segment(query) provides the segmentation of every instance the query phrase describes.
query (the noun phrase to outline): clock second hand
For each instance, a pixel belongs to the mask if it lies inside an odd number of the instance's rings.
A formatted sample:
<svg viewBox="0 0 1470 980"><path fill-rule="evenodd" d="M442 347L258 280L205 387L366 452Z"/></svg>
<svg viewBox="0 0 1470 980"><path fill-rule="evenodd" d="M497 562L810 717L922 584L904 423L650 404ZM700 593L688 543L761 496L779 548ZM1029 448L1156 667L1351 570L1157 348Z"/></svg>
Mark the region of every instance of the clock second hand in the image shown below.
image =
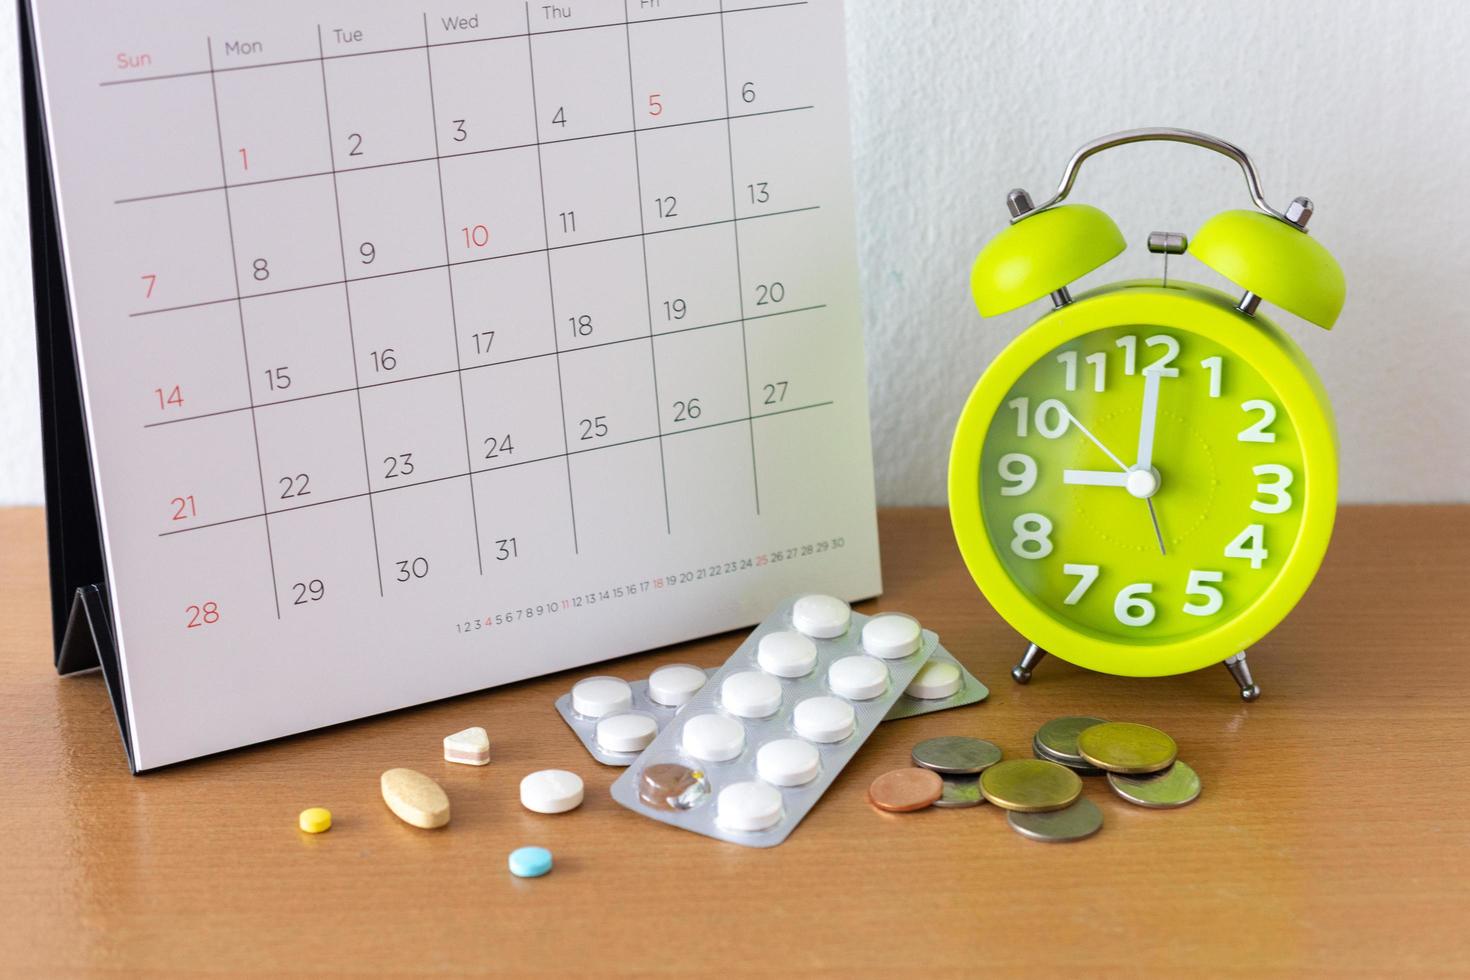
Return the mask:
<svg viewBox="0 0 1470 980"><path fill-rule="evenodd" d="M1157 515L1151 498L1144 498L1146 502L1161 554L1166 556L1166 552Z"/></svg>

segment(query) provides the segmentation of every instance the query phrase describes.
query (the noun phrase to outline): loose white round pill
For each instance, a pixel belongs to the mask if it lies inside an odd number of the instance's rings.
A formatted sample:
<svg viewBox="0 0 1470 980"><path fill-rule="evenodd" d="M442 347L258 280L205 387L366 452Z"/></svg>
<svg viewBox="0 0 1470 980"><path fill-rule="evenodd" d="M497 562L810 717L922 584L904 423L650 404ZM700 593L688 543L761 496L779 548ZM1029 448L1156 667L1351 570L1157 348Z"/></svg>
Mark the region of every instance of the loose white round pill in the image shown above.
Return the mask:
<svg viewBox="0 0 1470 980"><path fill-rule="evenodd" d="M774 785L786 787L804 785L817 777L820 767L819 752L810 742L787 738L768 742L759 749L756 756L757 773L764 780Z"/></svg>
<svg viewBox="0 0 1470 980"><path fill-rule="evenodd" d="M818 638L832 638L840 636L848 630L851 612L849 605L841 599L824 595L808 595L797 600L793 606L792 615L793 624L801 633Z"/></svg>
<svg viewBox="0 0 1470 980"><path fill-rule="evenodd" d="M682 749L689 755L698 760L708 762L723 762L736 758L744 749L744 728L737 720L713 713L695 716L685 723L681 738Z"/></svg>
<svg viewBox="0 0 1470 980"><path fill-rule="evenodd" d="M879 696L886 690L888 679L888 668L880 661L869 656L853 655L833 662L828 671L828 684L835 693L852 700L866 700Z"/></svg>
<svg viewBox="0 0 1470 980"><path fill-rule="evenodd" d="M922 641L921 627L917 621L907 616L895 614L878 615L869 620L862 629L862 647L868 654L885 659L898 659L918 651Z"/></svg>
<svg viewBox="0 0 1470 980"><path fill-rule="evenodd" d="M684 664L674 664L657 668L650 676L648 682L648 693L651 700L658 704L671 707L680 707L689 702L708 680L705 671L695 666Z"/></svg>
<svg viewBox="0 0 1470 980"><path fill-rule="evenodd" d="M959 691L962 685L962 675L957 665L946 661L932 661L924 665L904 693L911 697L921 699L941 699L950 697Z"/></svg>
<svg viewBox="0 0 1470 980"><path fill-rule="evenodd" d="M839 698L828 696L819 696L804 700L797 705L793 713L793 724L798 734L811 741L823 743L839 742L852 734L856 725L855 712L851 705Z"/></svg>
<svg viewBox="0 0 1470 980"><path fill-rule="evenodd" d="M795 678L807 675L815 667L817 656L816 647L812 640L798 632L784 630L766 634L759 642L757 652L757 662L762 669L775 676L786 678Z"/></svg>
<svg viewBox="0 0 1470 980"><path fill-rule="evenodd" d="M520 784L520 800L527 809L543 814L556 814L574 809L582 803L584 794L583 780L575 774L564 770L542 770L530 774L523 778Z"/></svg>
<svg viewBox="0 0 1470 980"><path fill-rule="evenodd" d="M718 794L716 821L722 827L729 830L751 832L765 830L779 822L782 808L782 799L779 791L765 782L748 781L731 784Z"/></svg>
<svg viewBox="0 0 1470 980"><path fill-rule="evenodd" d="M572 706L574 712L585 717L598 718L630 710L632 706L632 688L626 681L616 677L598 676L579 681L572 688Z"/></svg>
<svg viewBox="0 0 1470 980"><path fill-rule="evenodd" d="M598 745L606 751L628 753L642 751L657 735L657 723L653 717L638 713L626 713L606 717L598 721L595 732Z"/></svg>
<svg viewBox="0 0 1470 980"><path fill-rule="evenodd" d="M775 713L780 708L782 693L780 682L768 675L757 671L743 671L727 676L721 687L721 703L728 712L744 718L765 718Z"/></svg>

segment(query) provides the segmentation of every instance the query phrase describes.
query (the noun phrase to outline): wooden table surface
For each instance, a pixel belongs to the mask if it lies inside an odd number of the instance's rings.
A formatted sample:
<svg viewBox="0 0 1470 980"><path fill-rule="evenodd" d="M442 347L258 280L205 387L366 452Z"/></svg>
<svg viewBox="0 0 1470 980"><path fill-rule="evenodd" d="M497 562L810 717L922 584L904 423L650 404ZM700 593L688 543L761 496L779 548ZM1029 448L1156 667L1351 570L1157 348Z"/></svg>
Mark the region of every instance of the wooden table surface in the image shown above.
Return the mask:
<svg viewBox="0 0 1470 980"><path fill-rule="evenodd" d="M971 586L940 510L888 510L880 520L887 595L860 608L912 612L993 690L983 705L883 725L784 846L751 850L671 829L619 808L606 793L618 771L592 763L551 707L574 677L562 674L130 777L100 675L57 678L51 666L41 512L0 510L0 800L0 972L399 972L1037 975L1262 972L1318 975L1470 972L1470 766L1470 507L1345 507L1322 574L1300 607L1250 658L1265 696L1244 705L1223 668L1153 681L1092 675L1050 658L1026 688L1007 677L1020 643ZM886 816L865 803L868 782L906 762L913 743L936 734L979 735L1022 757L1041 722L1072 713L1146 722L1172 732L1206 787L1196 804L1174 812L1135 809L1089 778L1084 793L1104 810L1104 831L1085 842L1053 846L1020 838L993 806ZM413 766L439 779L453 800L453 823L443 831L417 831L392 818L378 795L378 773L391 766ZM546 766L574 769L587 779L586 803L556 818L527 813L516 801L520 775ZM609 669L632 679L673 658L716 667L739 641L731 634L618 662ZM495 762L481 770L442 762L441 736L475 723L489 729ZM533 842L553 849L557 868L545 879L514 880L504 868L508 850ZM296 812L312 803L331 807L336 826L317 838L296 831Z"/></svg>

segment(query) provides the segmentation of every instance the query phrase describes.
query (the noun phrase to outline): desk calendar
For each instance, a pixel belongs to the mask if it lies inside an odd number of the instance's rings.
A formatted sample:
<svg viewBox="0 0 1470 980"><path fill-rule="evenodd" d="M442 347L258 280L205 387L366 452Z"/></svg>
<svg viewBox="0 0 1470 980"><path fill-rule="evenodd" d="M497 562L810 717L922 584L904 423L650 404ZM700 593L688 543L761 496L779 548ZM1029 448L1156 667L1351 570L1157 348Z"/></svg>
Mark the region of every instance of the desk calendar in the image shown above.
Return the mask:
<svg viewBox="0 0 1470 980"><path fill-rule="evenodd" d="M569 0L545 3L210 3L158 0L122 7L71 0L35 0L24 10L25 62L40 97L27 104L56 600L85 584L64 647L92 625L134 768L143 769L756 622L783 595L812 588L859 599L880 590L854 238L841 8L838 0ZM88 525L92 501L101 548L90 563L76 551Z"/></svg>

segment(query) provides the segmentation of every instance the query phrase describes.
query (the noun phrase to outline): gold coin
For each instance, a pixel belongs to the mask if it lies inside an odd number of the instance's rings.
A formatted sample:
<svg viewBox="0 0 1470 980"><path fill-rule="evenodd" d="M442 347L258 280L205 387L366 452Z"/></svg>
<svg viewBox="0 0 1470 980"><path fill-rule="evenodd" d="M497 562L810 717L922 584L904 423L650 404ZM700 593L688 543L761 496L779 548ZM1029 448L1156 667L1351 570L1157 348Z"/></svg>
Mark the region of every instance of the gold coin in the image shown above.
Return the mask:
<svg viewBox="0 0 1470 980"><path fill-rule="evenodd" d="M1064 808L1074 802L1082 792L1082 780L1076 773L1061 765L1050 761L1030 759L1016 759L1001 762L985 770L980 777L980 789L985 798L1003 809L1022 812L1042 812Z"/></svg>
<svg viewBox="0 0 1470 980"><path fill-rule="evenodd" d="M1176 758L1177 746L1172 738L1158 729L1139 724L1111 722L1088 728L1077 737L1079 754L1089 763L1106 771L1127 774L1144 774L1162 771L1170 766Z"/></svg>
<svg viewBox="0 0 1470 980"><path fill-rule="evenodd" d="M874 780L869 789L869 801L878 809L890 812L909 812L929 807L941 796L943 789L943 779L936 773L922 768L906 768L885 773Z"/></svg>
<svg viewBox="0 0 1470 980"><path fill-rule="evenodd" d="M1158 774L1139 777L1108 773L1108 782L1117 795L1134 804L1150 808L1173 808L1183 806L1195 800L1201 792L1201 783L1198 776L1192 768L1182 761L1176 761L1168 769Z"/></svg>

